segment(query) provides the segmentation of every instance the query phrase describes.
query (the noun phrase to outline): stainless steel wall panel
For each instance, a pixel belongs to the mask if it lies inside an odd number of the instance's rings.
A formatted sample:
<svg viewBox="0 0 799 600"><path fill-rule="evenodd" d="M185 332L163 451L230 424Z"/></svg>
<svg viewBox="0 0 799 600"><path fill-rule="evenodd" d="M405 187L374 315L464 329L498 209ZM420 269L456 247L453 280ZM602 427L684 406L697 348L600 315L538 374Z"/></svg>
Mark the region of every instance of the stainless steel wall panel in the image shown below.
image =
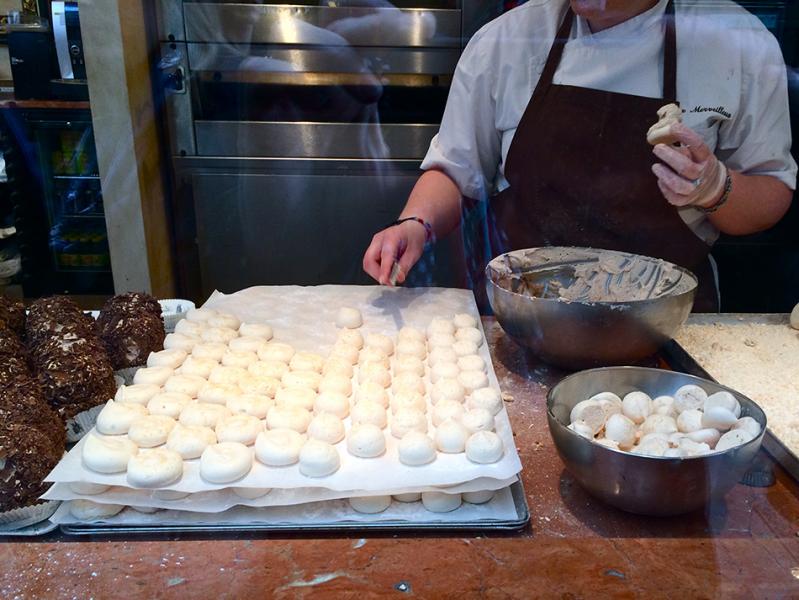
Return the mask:
<svg viewBox="0 0 799 600"><path fill-rule="evenodd" d="M161 64L167 63L171 65L170 69L182 68L185 92L175 93L167 89L163 90L166 114L166 119L171 155L195 155L197 151L193 122L192 91L188 78L189 70L186 43L163 43L161 47ZM162 75L167 73L169 69L163 69Z"/></svg>
<svg viewBox="0 0 799 600"><path fill-rule="evenodd" d="M155 8L156 22L158 37L159 41L185 41L186 38L184 25L182 0L155 0Z"/></svg>

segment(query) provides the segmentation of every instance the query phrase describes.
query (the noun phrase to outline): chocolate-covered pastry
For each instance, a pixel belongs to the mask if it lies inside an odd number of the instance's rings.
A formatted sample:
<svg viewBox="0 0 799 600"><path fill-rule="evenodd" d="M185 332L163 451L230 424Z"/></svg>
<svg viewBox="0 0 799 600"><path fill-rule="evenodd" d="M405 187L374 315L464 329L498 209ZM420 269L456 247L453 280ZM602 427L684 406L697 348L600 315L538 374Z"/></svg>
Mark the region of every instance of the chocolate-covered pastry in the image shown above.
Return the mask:
<svg viewBox="0 0 799 600"><path fill-rule="evenodd" d="M25 327L26 317L25 308L21 301L15 300L0 294L0 322L4 323L10 329L18 336L24 336L25 332Z"/></svg>
<svg viewBox="0 0 799 600"><path fill-rule="evenodd" d="M66 434L64 421L57 414L47 403L40 387L35 380L28 378L20 378L20 379L0 385L0 423L13 423L37 428L47 435L57 447L64 448L66 443Z"/></svg>
<svg viewBox="0 0 799 600"><path fill-rule="evenodd" d="M156 299L146 294L133 292L117 296L106 302L97 320L97 330L106 347L114 369L119 369L144 365L150 353L162 350L165 334L160 305Z"/></svg>
<svg viewBox="0 0 799 600"><path fill-rule="evenodd" d="M71 299L61 296L55 296L38 300L31 305L26 325L26 340L29 348L33 348L44 341L54 336L73 334L80 337L93 337L93 322L91 318L85 315Z"/></svg>
<svg viewBox="0 0 799 600"><path fill-rule="evenodd" d="M59 461L63 452L63 447L59 447L46 433L37 428L19 424L0 423L0 510L5 511L36 504L40 495L50 486L42 481Z"/></svg>

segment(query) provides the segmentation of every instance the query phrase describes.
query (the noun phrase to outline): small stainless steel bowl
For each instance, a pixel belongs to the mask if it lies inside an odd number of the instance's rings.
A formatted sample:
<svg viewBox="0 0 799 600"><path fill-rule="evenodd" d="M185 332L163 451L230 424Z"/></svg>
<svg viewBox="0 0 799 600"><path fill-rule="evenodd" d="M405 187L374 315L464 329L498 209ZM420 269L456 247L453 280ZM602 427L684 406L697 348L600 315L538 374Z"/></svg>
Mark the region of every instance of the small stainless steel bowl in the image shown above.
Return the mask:
<svg viewBox="0 0 799 600"><path fill-rule="evenodd" d="M545 247L514 251L494 258L486 268L486 282L488 298L501 327L519 344L529 348L545 362L571 370L630 363L653 354L670 339L686 320L691 311L697 286L697 278L688 271L665 261L624 253L585 248ZM543 283L555 279L562 283L568 283L571 257L574 265L585 261L586 256L597 256L601 253L648 262L654 266L664 265L680 274L681 281L674 291L657 298L625 302L585 302L536 297L511 291L498 283L509 273L509 264L527 274L534 273Z"/></svg>
<svg viewBox="0 0 799 600"><path fill-rule="evenodd" d="M714 382L681 373L640 367L610 367L583 371L565 378L550 390L547 399L549 429L557 450L567 469L590 494L618 508L632 513L660 516L683 514L700 508L712 499L723 496L739 481L750 465L760 447L766 427L766 415L757 404L742 394ZM670 395L687 383L698 385L710 394L720 391L728 391L736 397L741 406L741 416L751 416L762 426L761 434L745 444L716 454L687 458L649 457L611 449L591 441L568 429L571 409L577 403L603 391L612 391L621 397L634 390L644 391L651 396Z"/></svg>

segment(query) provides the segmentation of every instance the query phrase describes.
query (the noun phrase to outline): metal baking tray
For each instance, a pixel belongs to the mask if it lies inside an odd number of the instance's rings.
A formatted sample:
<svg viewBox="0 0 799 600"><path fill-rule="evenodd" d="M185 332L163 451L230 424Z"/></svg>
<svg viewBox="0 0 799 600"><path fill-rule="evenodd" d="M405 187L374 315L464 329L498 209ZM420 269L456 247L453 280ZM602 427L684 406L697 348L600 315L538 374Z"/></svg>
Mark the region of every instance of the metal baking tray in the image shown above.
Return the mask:
<svg viewBox="0 0 799 600"><path fill-rule="evenodd" d="M716 381L685 349L672 339L660 352L661 356L672 369L709 380ZM799 457L779 440L768 427L762 441L762 446L794 479L799 480ZM762 318L759 322L773 322L774 315L745 315L748 322L758 322L758 317ZM734 314L720 316L714 314L715 322L739 322L739 316Z"/></svg>
<svg viewBox="0 0 799 600"><path fill-rule="evenodd" d="M250 524L188 525L175 524L151 525L125 525L67 524L59 526L62 533L75 536L102 535L108 536L119 535L189 533L242 532L272 532L295 533L330 532L352 533L361 531L397 533L474 532L511 532L523 529L530 520L530 513L521 481L516 481L510 488L516 512L516 518L505 520L466 521L441 523L417 523L410 521L377 521L373 523L340 521L322 522L311 524L286 522L273 524L265 523Z"/></svg>

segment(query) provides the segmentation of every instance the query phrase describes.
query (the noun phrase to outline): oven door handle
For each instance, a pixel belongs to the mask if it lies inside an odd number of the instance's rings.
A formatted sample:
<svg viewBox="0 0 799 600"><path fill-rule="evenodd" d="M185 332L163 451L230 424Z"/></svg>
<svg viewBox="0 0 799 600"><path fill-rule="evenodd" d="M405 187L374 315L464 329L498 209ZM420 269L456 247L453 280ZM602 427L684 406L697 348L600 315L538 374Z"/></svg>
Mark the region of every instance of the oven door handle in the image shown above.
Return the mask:
<svg viewBox="0 0 799 600"><path fill-rule="evenodd" d="M160 72L160 78L162 87L165 93L170 94L185 94L187 90L185 72L182 64L184 59L182 51L177 50L171 50L162 57L157 66Z"/></svg>

